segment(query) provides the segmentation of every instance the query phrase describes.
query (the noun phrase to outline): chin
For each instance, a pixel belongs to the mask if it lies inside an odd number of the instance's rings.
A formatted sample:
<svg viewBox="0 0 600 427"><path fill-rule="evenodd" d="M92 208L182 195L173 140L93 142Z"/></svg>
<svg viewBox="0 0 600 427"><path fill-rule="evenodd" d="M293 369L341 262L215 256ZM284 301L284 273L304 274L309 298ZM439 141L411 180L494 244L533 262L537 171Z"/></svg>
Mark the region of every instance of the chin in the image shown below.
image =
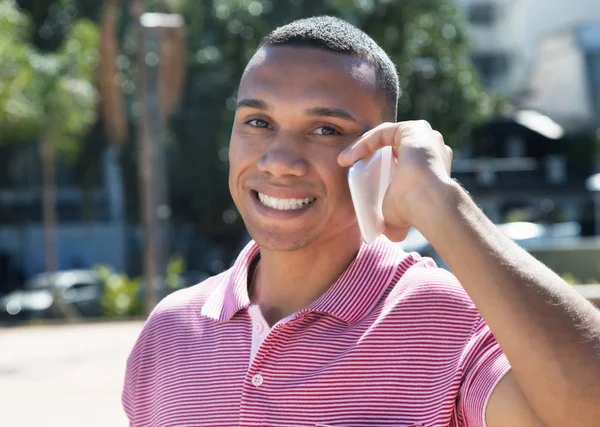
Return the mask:
<svg viewBox="0 0 600 427"><path fill-rule="evenodd" d="M271 231L267 232L263 231L253 230L249 228L248 230L250 235L257 244L262 248L273 251L286 252L296 251L308 247L316 240L316 236L302 235L298 232L290 233L279 233Z"/></svg>

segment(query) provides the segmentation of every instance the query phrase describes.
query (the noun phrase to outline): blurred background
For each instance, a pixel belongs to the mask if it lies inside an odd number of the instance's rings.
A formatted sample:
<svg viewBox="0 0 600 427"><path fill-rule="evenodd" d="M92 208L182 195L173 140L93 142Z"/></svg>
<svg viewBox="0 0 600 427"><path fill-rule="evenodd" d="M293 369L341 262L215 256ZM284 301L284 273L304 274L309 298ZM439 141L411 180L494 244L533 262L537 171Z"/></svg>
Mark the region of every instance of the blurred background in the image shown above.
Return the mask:
<svg viewBox="0 0 600 427"><path fill-rule="evenodd" d="M443 133L455 152L453 174L486 212L507 234L598 304L600 297L600 2L594 0L53 0L0 0L0 426L127 425L118 403L125 359L148 312L166 294L196 283L229 267L249 237L227 190L228 146L239 80L260 39L276 27L305 16L328 14L346 19L369 33L396 62L400 79L399 120L424 118ZM443 262L423 237L414 229L402 246Z"/></svg>

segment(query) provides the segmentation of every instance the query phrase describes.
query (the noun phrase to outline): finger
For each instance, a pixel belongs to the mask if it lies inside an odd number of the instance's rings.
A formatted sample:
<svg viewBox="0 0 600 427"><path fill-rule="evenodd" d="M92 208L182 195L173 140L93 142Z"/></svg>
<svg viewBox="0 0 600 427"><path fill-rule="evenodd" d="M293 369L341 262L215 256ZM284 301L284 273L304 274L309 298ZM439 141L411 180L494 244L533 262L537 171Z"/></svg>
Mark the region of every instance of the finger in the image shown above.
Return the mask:
<svg viewBox="0 0 600 427"><path fill-rule="evenodd" d="M452 173L451 172L451 168L453 157L453 151L451 147L447 146L445 146L446 151L447 153L446 162L446 166L448 174Z"/></svg>
<svg viewBox="0 0 600 427"><path fill-rule="evenodd" d="M453 157L453 152L452 148L445 144L444 136L437 130L433 130L434 134L437 136L438 140L442 147L444 151L442 158L448 174L450 174L451 170L451 166Z"/></svg>
<svg viewBox="0 0 600 427"><path fill-rule="evenodd" d="M352 165L357 161L368 156L378 149L390 145L393 147L397 130L401 124L397 123L385 123L367 132L360 137L349 147L339 154L338 159L338 163L343 167L347 167Z"/></svg>

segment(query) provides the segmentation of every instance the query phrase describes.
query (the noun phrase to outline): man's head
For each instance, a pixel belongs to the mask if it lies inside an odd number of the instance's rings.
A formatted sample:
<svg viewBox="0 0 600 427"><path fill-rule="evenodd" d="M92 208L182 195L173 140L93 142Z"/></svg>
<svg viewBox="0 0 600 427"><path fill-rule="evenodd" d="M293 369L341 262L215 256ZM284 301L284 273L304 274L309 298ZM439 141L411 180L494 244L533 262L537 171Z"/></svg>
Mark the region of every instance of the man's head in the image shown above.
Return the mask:
<svg viewBox="0 0 600 427"><path fill-rule="evenodd" d="M259 49L268 46L286 46L315 48L347 55L368 61L374 65L377 79L377 92L380 97L382 111L386 121L396 121L399 86L398 77L395 66L383 49L368 35L356 27L338 18L327 16L318 16L295 21L277 29L263 39L259 45Z"/></svg>
<svg viewBox="0 0 600 427"><path fill-rule="evenodd" d="M337 155L364 132L386 121L395 121L398 81L394 65L377 44L360 30L341 20L329 17L316 17L297 21L277 29L263 40L244 72L238 92L238 104L231 138L230 155L230 191L252 237L264 248L275 250L296 250L325 241L339 241L341 245L357 240L359 233L347 183L347 171L337 164Z"/></svg>

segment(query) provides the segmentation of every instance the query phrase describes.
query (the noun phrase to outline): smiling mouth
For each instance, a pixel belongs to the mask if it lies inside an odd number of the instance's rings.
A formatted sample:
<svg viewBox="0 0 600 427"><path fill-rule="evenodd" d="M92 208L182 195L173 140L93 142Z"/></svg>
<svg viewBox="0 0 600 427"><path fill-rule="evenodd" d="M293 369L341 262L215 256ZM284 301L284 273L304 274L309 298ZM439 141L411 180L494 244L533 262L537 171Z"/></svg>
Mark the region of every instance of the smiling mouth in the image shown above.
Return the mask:
<svg viewBox="0 0 600 427"><path fill-rule="evenodd" d="M296 210L301 209L310 205L317 199L313 197L302 199L284 199L272 197L260 192L253 191L256 197L261 204L272 209L281 210Z"/></svg>

